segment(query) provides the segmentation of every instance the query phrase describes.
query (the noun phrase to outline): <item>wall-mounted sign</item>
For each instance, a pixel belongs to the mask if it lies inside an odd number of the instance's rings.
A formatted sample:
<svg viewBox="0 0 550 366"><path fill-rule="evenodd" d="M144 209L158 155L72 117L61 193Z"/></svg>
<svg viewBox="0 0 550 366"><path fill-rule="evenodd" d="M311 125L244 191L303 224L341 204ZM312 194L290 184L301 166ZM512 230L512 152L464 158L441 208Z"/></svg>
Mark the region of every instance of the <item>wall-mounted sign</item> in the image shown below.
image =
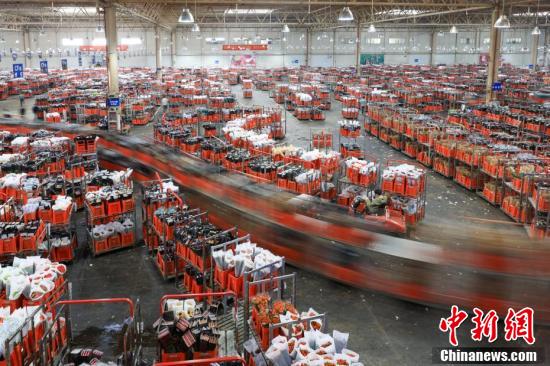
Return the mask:
<svg viewBox="0 0 550 366"><path fill-rule="evenodd" d="M488 63L489 56L488 53L480 53L479 56L479 64L482 65L487 65Z"/></svg>
<svg viewBox="0 0 550 366"><path fill-rule="evenodd" d="M23 78L23 71L24 69L23 64L13 64L13 74L14 78Z"/></svg>
<svg viewBox="0 0 550 366"><path fill-rule="evenodd" d="M231 61L231 67L241 68L242 67L256 67L256 55L250 54L246 54L244 55L233 55Z"/></svg>
<svg viewBox="0 0 550 366"><path fill-rule="evenodd" d="M48 74L48 62L47 60L43 60L41 61L40 62L40 69L42 73Z"/></svg>
<svg viewBox="0 0 550 366"><path fill-rule="evenodd" d="M82 45L78 47L81 52L106 52L106 46L102 45ZM128 49L128 45L118 45L117 47L117 51L127 51Z"/></svg>
<svg viewBox="0 0 550 366"><path fill-rule="evenodd" d="M374 64L378 65L379 64L384 64L384 54L376 54L362 53L360 56L360 63L361 65Z"/></svg>
<svg viewBox="0 0 550 366"><path fill-rule="evenodd" d="M260 44L226 44L222 46L222 50L227 51L264 51L268 49L268 45Z"/></svg>

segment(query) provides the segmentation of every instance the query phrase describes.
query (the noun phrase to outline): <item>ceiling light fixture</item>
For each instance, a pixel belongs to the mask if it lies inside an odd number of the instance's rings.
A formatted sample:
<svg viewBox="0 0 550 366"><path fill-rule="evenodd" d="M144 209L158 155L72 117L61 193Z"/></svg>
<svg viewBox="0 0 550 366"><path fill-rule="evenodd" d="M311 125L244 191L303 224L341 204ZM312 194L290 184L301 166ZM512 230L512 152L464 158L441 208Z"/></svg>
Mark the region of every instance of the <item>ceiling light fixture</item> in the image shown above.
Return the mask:
<svg viewBox="0 0 550 366"><path fill-rule="evenodd" d="M182 12L178 20L179 23L194 23L194 17L190 10L188 8L184 8L183 10L182 8Z"/></svg>
<svg viewBox="0 0 550 366"><path fill-rule="evenodd" d="M284 24L283 27L282 32L285 33L289 33L290 31L290 30L287 24Z"/></svg>
<svg viewBox="0 0 550 366"><path fill-rule="evenodd" d="M494 25L495 28L510 28L511 25L509 20L507 16L505 15L501 15L497 20Z"/></svg>
<svg viewBox="0 0 550 366"><path fill-rule="evenodd" d="M191 31L194 32L200 32L200 28L198 24L196 23L195 23L192 28Z"/></svg>
<svg viewBox="0 0 550 366"><path fill-rule="evenodd" d="M540 28L538 26L538 17L540 2L540 0L538 0L537 3L537 15L535 18L535 25L531 33L532 35L537 36L541 34Z"/></svg>
<svg viewBox="0 0 550 366"><path fill-rule="evenodd" d="M374 0L371 0L371 24L370 24L368 29L368 33L375 33L376 31L376 29L374 25Z"/></svg>
<svg viewBox="0 0 550 366"><path fill-rule="evenodd" d="M503 29L508 28L511 26L510 21L506 15L505 14L501 14L503 15L500 15L496 22L494 23L494 27L497 28ZM502 13L504 13L505 3L505 1L503 0L502 5Z"/></svg>
<svg viewBox="0 0 550 366"><path fill-rule="evenodd" d="M349 7L345 6L347 7L343 7L340 12L338 17L338 21L343 22L349 22L354 20L354 16Z"/></svg>
<svg viewBox="0 0 550 366"><path fill-rule="evenodd" d="M450 30L449 33L453 34L457 34L458 32L457 27L454 25L453 25Z"/></svg>

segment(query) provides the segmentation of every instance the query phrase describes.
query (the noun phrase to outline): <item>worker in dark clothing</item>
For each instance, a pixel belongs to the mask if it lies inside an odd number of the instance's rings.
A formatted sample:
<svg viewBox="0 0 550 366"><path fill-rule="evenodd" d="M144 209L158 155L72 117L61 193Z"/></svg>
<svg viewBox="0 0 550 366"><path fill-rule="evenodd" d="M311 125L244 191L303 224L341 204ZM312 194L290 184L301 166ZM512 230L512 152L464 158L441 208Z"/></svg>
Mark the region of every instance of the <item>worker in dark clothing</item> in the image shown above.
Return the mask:
<svg viewBox="0 0 550 366"><path fill-rule="evenodd" d="M20 94L19 97L20 103L20 107L23 108L25 98L23 94Z"/></svg>

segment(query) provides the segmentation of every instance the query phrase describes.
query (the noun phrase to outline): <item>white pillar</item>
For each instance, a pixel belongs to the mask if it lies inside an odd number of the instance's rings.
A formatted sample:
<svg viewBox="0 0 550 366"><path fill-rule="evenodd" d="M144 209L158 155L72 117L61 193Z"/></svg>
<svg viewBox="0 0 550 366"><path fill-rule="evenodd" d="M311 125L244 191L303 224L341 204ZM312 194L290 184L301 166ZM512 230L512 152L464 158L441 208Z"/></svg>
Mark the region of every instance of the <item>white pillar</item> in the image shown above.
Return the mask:
<svg viewBox="0 0 550 366"><path fill-rule="evenodd" d="M436 47L436 41L437 33L434 28L433 30L432 28L431 36L430 51L429 60L429 64L432 65L434 64L434 54Z"/></svg>
<svg viewBox="0 0 550 366"><path fill-rule="evenodd" d="M310 31L309 27L307 28L306 29L306 36L305 34L306 40L306 47L305 64L307 66L309 66L310 60Z"/></svg>
<svg viewBox="0 0 550 366"><path fill-rule="evenodd" d="M361 34L361 26L359 20L357 21L356 32L356 59L356 72L359 77L361 73L360 70L360 54Z"/></svg>
<svg viewBox="0 0 550 366"><path fill-rule="evenodd" d="M116 17L116 9L110 1L104 5L104 15L106 46L106 55L108 79L108 94L118 96L119 92L118 69L118 54L117 50L118 44L117 38Z"/></svg>
<svg viewBox="0 0 550 366"><path fill-rule="evenodd" d="M495 22L499 18L500 14L500 7L497 2L492 14L490 36L490 44L488 66L487 71L486 94L486 104L493 100L493 95L492 86L494 81L498 75L499 63L500 37L499 35L500 33L499 29L494 27Z"/></svg>
<svg viewBox="0 0 550 366"><path fill-rule="evenodd" d="M533 71L534 73L537 69L538 50L539 40L539 36L538 34L536 35L532 35L533 40L532 38L531 58L531 62L530 62L533 66L532 72Z"/></svg>
<svg viewBox="0 0 550 366"><path fill-rule="evenodd" d="M24 67L26 68L30 68L31 66L31 62L29 58L27 56L27 52L30 48L30 36L28 28L23 28L23 49L24 57L23 55Z"/></svg>
<svg viewBox="0 0 550 366"><path fill-rule="evenodd" d="M176 66L176 31L174 30L172 30L171 35L171 66L174 67Z"/></svg>
<svg viewBox="0 0 550 366"><path fill-rule="evenodd" d="M156 67L156 72L157 78L160 82L162 79L162 62L161 39L160 30L158 26L156 26L155 29L155 45Z"/></svg>

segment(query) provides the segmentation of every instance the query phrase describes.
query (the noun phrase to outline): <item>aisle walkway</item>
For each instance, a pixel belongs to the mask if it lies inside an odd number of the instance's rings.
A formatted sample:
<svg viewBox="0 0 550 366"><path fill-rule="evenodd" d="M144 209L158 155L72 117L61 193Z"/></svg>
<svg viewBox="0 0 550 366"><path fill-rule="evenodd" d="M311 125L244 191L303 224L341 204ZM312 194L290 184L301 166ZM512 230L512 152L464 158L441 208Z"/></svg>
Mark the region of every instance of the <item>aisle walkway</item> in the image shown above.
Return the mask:
<svg viewBox="0 0 550 366"><path fill-rule="evenodd" d="M499 208L493 206L479 197L473 192L469 191L450 180L428 169L426 217L413 233L412 238L422 241L444 244L458 244L470 242L472 237L496 243L512 236L518 238L518 245L528 238L523 226L514 224ZM311 131L322 129L333 132L334 149L339 150L339 130L338 121L342 119L341 112L341 103L333 99L331 110L326 112L326 121L301 121L294 117L291 112L285 112L287 131L286 138L282 141L304 148L309 148ZM369 135L358 138L358 143L365 148L368 155L378 158L382 165L389 160L415 161L374 137ZM243 99L241 85L232 86L232 90L237 97L239 104L246 105L278 106L267 92L254 90L252 99ZM455 239L450 243L443 234L443 230Z"/></svg>
<svg viewBox="0 0 550 366"><path fill-rule="evenodd" d="M297 306L305 311L310 307L328 314L329 328L350 333L349 348L358 352L364 365L425 365L431 363L432 347L448 345L448 337L437 329L440 318L448 316L448 310L435 309L399 300L370 291L355 289L314 274L289 266L288 272L298 272ZM158 315L158 302L162 295L175 292L174 282L164 282L143 246L92 258L86 245L82 244L84 223L80 221L78 226L81 240L77 258L69 269L69 280L73 282L73 298L125 297L140 298L146 333L145 338L146 356L150 361L154 357L156 340L151 325ZM121 348L117 344L116 331L121 327L124 308L111 306L89 308L78 308L73 311L74 325L84 333L78 339L91 346L100 346L107 351ZM432 174L430 178L428 216L425 224L432 222L441 214L450 219L457 219L457 211L449 211L449 205L437 207L438 195L454 196L456 201L469 201L469 194L453 187L453 183ZM289 142L306 147L311 124L336 130L336 124L339 117L339 108L335 103L325 122L301 122L288 115ZM402 158L400 154L374 139L366 138L369 150L381 157ZM475 197L468 207L472 207L471 214L478 213L477 208L482 207L487 216L501 218L498 210L486 205ZM470 340L468 326L459 329L459 340L463 346L475 346ZM254 104L272 104L266 93L255 91ZM550 340L550 329L546 327L537 327L536 336L541 340ZM138 134L145 135L151 131L150 127L141 127L135 130ZM500 340L493 346L504 346Z"/></svg>

